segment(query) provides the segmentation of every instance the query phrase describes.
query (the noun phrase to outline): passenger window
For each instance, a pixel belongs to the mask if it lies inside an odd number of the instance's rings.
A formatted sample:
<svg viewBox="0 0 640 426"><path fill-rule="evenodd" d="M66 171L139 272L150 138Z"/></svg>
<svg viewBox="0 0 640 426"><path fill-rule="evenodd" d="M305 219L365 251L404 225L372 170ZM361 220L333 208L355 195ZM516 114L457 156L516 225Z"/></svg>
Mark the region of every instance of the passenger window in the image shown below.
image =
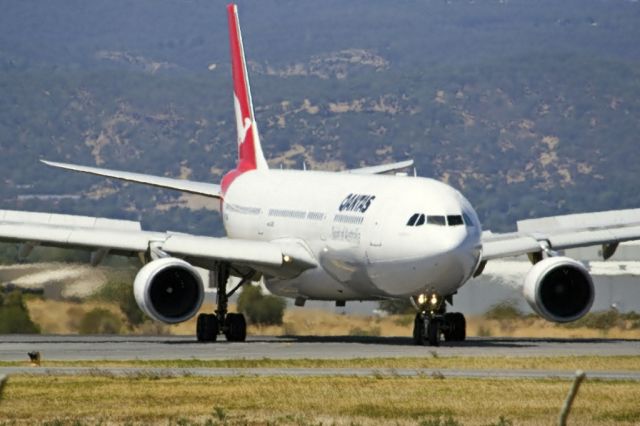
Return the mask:
<svg viewBox="0 0 640 426"><path fill-rule="evenodd" d="M428 215L427 218L427 224L430 224L440 226L444 226L446 225L445 216L436 216Z"/></svg>
<svg viewBox="0 0 640 426"><path fill-rule="evenodd" d="M474 224L470 218L466 213L463 213L463 217L464 221L467 226L472 227L474 226Z"/></svg>
<svg viewBox="0 0 640 426"><path fill-rule="evenodd" d="M407 226L414 226L420 214L416 213L411 216L406 225Z"/></svg>
<svg viewBox="0 0 640 426"><path fill-rule="evenodd" d="M416 226L419 226L424 225L426 219L424 214L420 214L418 219L416 223Z"/></svg>
<svg viewBox="0 0 640 426"><path fill-rule="evenodd" d="M449 226L456 226L463 225L463 220L462 216L458 215L450 215L448 216L447 217L447 221Z"/></svg>

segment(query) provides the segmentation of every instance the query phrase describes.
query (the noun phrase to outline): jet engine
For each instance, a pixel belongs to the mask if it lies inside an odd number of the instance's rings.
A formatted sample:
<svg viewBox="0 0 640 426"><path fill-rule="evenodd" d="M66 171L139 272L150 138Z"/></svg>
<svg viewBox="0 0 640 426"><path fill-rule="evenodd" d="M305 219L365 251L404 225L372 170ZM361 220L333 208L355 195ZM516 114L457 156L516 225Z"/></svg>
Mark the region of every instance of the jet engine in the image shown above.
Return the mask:
<svg viewBox="0 0 640 426"><path fill-rule="evenodd" d="M134 283L134 293L137 304L144 313L156 320L171 324L186 321L197 313L204 300L204 287L201 277L193 266L181 259L168 257L155 260L145 265L137 274Z"/></svg>
<svg viewBox="0 0 640 426"><path fill-rule="evenodd" d="M594 297L594 285L591 277L584 265L577 261L567 257L550 257L536 263L526 276L523 290L525 298L534 311L547 320L560 323L575 321L588 313L593 303Z"/></svg>

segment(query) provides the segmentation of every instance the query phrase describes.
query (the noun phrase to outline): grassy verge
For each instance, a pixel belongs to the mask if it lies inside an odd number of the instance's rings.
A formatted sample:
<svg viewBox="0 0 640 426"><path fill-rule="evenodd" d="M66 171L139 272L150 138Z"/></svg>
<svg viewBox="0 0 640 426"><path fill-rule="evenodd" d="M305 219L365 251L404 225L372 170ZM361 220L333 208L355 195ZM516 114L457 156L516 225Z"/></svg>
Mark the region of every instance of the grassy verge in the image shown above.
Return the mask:
<svg viewBox="0 0 640 426"><path fill-rule="evenodd" d="M622 314L611 311L592 313L572 325L555 324L530 315L524 315L508 305L499 305L484 316L467 316L467 336L483 336L561 338L609 338L640 339L640 320L636 314ZM285 311L282 325L263 326L249 325L248 335L270 335L274 336L289 335L343 336L347 335L378 336L401 336L410 337L412 332L413 315L393 315L383 318L356 314L346 315L305 308L293 308ZM131 334L153 334L193 335L196 328L196 317L186 322L170 326L154 322L131 324L131 314L138 312L137 307L126 305L129 316L123 313L122 306L97 297L93 300L78 302L45 300L38 297L28 297L26 303L30 316L44 334L76 334L82 332L82 320L91 311L97 309L106 310L121 323L120 333ZM200 312L210 313L215 309L212 304L205 304ZM99 328L90 331L94 333L107 332ZM231 305L229 310L234 311L236 306Z"/></svg>
<svg viewBox="0 0 640 426"><path fill-rule="evenodd" d="M551 357L441 357L433 350L429 356L422 357L338 359L260 359L204 360L193 359L175 360L71 361L42 361L42 367L142 367L169 368L333 368L428 368L487 369L544 369L573 371L579 369L587 371L640 371L640 356L573 356ZM0 367L21 366L27 365L27 362L5 362L0 362Z"/></svg>
<svg viewBox="0 0 640 426"><path fill-rule="evenodd" d="M48 422L55 424L137 423L184 424L422 424L426 425L553 424L571 382L558 380L507 380L376 377L369 378L339 377L313 378L278 377L260 378L249 377L215 378L185 377L176 378L83 376L63 377L12 376L5 387L0 404L0 419L8 423L28 424ZM590 425L632 423L640 417L640 407L637 402L640 385L632 382L587 381L582 386L570 417L572 424Z"/></svg>

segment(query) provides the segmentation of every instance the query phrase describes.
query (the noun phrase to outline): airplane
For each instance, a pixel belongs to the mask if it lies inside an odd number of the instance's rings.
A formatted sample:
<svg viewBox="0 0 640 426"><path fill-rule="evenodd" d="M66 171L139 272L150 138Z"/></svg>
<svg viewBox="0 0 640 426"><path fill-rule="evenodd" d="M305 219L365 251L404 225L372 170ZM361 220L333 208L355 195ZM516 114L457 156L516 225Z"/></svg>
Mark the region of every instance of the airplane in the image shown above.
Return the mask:
<svg viewBox="0 0 640 426"><path fill-rule="evenodd" d="M302 306L308 300L334 301L338 307L349 301L397 299L411 300L416 309L413 331L414 344L438 346L441 342L458 342L466 339L466 320L461 312L448 312L457 291L472 278L481 274L488 260L527 254L533 265L523 284L524 296L535 312L551 322L573 322L590 312L595 291L590 272L581 262L561 255L564 249L601 244L604 259L611 258L620 242L640 239L640 209L623 210L549 217L519 221L516 232L497 234L482 230L480 220L470 202L457 189L437 180L394 172L413 166L411 160L338 172L270 169L264 155L255 118L236 4L227 5L238 150L237 166L224 175L220 184L191 181L41 160L49 166L199 195L219 200L226 238L143 230L138 222L94 217L0 210L0 240L20 243L19 257L27 256L36 245L90 249L92 265L98 265L109 253L141 258L143 265L134 279L133 292L141 310L155 320L170 324L186 321L199 313L206 290L196 267L212 270L217 296L215 312L198 314L196 332L197 341L214 343L221 334L230 342L245 341L247 326L243 313L228 313L228 298L244 285L262 279L271 293L295 299L295 305ZM230 277L236 277L240 281L229 290Z"/></svg>

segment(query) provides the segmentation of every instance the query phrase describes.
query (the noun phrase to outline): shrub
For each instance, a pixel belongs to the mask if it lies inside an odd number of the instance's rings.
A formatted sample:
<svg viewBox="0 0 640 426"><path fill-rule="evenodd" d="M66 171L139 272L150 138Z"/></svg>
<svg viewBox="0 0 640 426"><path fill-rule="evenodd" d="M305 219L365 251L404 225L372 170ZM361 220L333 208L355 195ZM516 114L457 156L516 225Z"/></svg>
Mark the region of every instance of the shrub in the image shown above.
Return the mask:
<svg viewBox="0 0 640 426"><path fill-rule="evenodd" d="M381 331L380 327L376 326L375 326L368 329L363 329L359 327L355 327L350 329L349 334L351 336L358 336L377 337L381 335Z"/></svg>
<svg viewBox="0 0 640 426"><path fill-rule="evenodd" d="M409 326L413 324L415 319L415 314L411 315L412 314L404 314L406 315L401 315L393 319L394 324L398 325L399 326L405 326L403 327Z"/></svg>
<svg viewBox="0 0 640 426"><path fill-rule="evenodd" d="M104 301L117 303L121 311L127 319L128 323L132 326L136 326L140 325L146 321L147 317L139 308L134 296L132 283L124 281L113 281L104 285L96 296L99 299Z"/></svg>
<svg viewBox="0 0 640 426"><path fill-rule="evenodd" d="M23 296L19 289L7 294L0 294L0 334L20 333L21 334L36 334L40 333L39 327L31 320L29 313L24 303Z"/></svg>
<svg viewBox="0 0 640 426"><path fill-rule="evenodd" d="M95 308L85 314L81 321L79 330L81 334L116 334L120 332L122 327L122 323L119 317L107 309L99 308Z"/></svg>
<svg viewBox="0 0 640 426"><path fill-rule="evenodd" d="M258 286L247 285L243 287L242 291L238 299L238 310L244 314L249 322L253 324L266 325L281 325L283 319L286 302L282 298L271 295L263 295Z"/></svg>
<svg viewBox="0 0 640 426"><path fill-rule="evenodd" d="M415 309L411 303L410 299L390 299L388 300L383 300L379 302L379 308L384 311L390 314L402 314L415 313Z"/></svg>
<svg viewBox="0 0 640 426"><path fill-rule="evenodd" d="M505 320L518 319L524 316L522 312L518 309L515 301L510 300L501 302L492 306L484 315L486 319L499 320Z"/></svg>
<svg viewBox="0 0 640 426"><path fill-rule="evenodd" d="M578 328L582 327L601 330L607 330L619 325L623 325L623 320L620 313L614 309L608 309L610 310L589 313L580 319L576 321L568 323L562 325L569 328Z"/></svg>
<svg viewBox="0 0 640 426"><path fill-rule="evenodd" d="M477 335L480 337L491 337L492 335L491 329L482 325L478 328Z"/></svg>

